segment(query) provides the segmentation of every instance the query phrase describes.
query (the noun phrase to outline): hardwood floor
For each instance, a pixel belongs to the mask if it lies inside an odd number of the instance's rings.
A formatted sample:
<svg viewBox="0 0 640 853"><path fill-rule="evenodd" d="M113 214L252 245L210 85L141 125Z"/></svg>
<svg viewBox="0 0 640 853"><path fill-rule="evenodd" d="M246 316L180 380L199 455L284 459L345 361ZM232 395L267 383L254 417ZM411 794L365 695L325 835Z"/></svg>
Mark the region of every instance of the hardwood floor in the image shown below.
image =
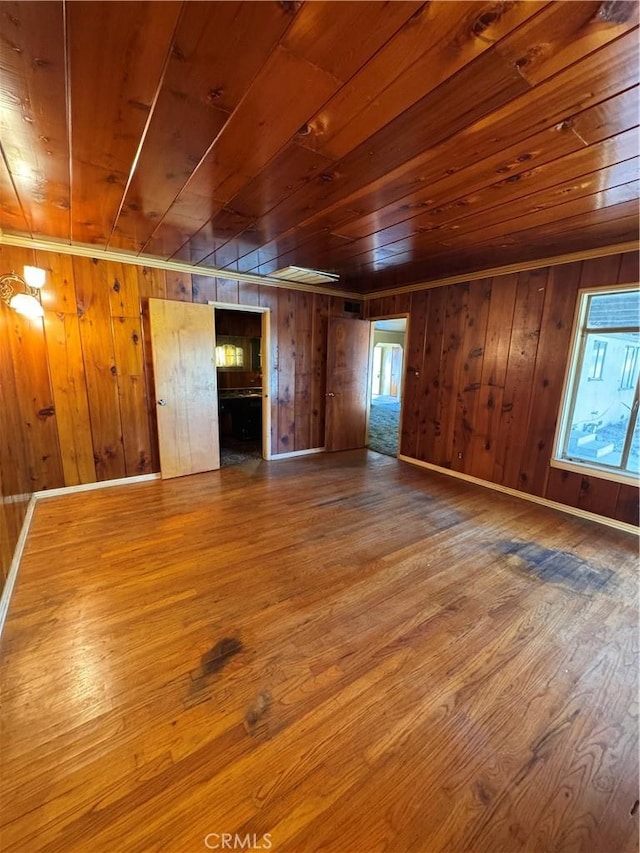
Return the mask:
<svg viewBox="0 0 640 853"><path fill-rule="evenodd" d="M637 849L637 540L633 537L363 451L268 463L257 461L207 474L55 498L39 502L2 641L2 851L190 852L210 849L271 849L275 851L506 853L519 850L624 853Z"/></svg>

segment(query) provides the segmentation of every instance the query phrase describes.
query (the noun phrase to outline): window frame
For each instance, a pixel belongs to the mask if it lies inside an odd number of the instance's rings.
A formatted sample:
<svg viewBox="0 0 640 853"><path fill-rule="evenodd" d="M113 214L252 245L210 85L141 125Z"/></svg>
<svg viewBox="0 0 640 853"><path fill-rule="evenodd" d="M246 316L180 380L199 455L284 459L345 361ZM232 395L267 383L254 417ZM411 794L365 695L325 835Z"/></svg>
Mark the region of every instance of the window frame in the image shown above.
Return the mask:
<svg viewBox="0 0 640 853"><path fill-rule="evenodd" d="M216 337L216 369L225 372L251 372L250 345L248 342L250 339L243 336L236 336L222 335ZM231 346L234 350L234 359L237 363L239 356L238 351L242 358L242 364L235 363L231 364L226 364L226 355L224 364L218 364L218 350L224 350Z"/></svg>
<svg viewBox="0 0 640 853"><path fill-rule="evenodd" d="M565 447L569 425L569 412L573 411L578 391L579 384L576 380L580 370L585 353L582 345L583 339L586 334L585 325L589 302L588 296L615 292L639 290L639 283L626 283L578 289L571 335L571 341L562 388L560 404L550 462L551 467L593 477L626 484L638 484L639 475L606 466L595 461L575 461L561 458ZM640 418L638 414L638 393L636 389L633 406L636 419ZM625 446L629 443L634 430L630 429ZM613 328L603 330L603 332L617 331Z"/></svg>
<svg viewBox="0 0 640 853"><path fill-rule="evenodd" d="M640 346L626 345L626 350L620 382L619 390L633 390L632 378L638 365ZM629 370L626 369L629 363Z"/></svg>
<svg viewBox="0 0 640 853"><path fill-rule="evenodd" d="M587 381L603 381L603 375L607 349L607 342L593 340L594 345L595 355L593 365L593 375L587 376ZM585 354L583 352L583 360Z"/></svg>

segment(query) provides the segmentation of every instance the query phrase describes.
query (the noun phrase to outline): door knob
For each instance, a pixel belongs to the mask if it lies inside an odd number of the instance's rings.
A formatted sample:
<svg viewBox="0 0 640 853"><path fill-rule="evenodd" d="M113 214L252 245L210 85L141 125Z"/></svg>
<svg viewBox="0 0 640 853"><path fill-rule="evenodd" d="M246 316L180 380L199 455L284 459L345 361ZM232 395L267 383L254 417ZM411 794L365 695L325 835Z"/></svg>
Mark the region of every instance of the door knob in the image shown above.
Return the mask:
<svg viewBox="0 0 640 853"><path fill-rule="evenodd" d="M325 395L328 397L335 397L335 393L331 392L329 392Z"/></svg>
<svg viewBox="0 0 640 853"><path fill-rule="evenodd" d="M158 406L166 406L166 401L163 399L159 399L157 402Z"/></svg>

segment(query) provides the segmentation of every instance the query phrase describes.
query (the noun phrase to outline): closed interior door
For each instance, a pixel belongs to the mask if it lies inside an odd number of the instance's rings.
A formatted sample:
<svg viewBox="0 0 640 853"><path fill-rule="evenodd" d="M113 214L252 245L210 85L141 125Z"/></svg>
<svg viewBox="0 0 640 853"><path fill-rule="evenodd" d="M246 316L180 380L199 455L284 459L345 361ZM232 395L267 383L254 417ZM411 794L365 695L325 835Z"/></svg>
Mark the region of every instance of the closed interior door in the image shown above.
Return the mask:
<svg viewBox="0 0 640 853"><path fill-rule="evenodd" d="M392 346L391 365L390 390L390 395L394 397L400 398L402 377L402 360L403 351L401 346Z"/></svg>
<svg viewBox="0 0 640 853"><path fill-rule="evenodd" d="M366 443L370 345L371 325L368 321L330 317L328 331L326 416L325 447L327 451L340 451L364 447Z"/></svg>
<svg viewBox="0 0 640 853"><path fill-rule="evenodd" d="M149 306L155 385L161 474L164 479L218 469L220 465L218 426L217 380L216 376L214 310L212 306L155 299L149 299Z"/></svg>

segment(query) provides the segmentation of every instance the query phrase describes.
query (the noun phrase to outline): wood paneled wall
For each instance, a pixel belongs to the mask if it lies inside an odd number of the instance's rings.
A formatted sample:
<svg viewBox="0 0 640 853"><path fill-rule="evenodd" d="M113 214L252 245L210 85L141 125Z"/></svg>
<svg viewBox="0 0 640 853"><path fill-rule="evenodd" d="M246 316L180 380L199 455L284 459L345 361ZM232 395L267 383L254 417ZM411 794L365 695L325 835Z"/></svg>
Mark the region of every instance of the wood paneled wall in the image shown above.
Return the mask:
<svg viewBox="0 0 640 853"><path fill-rule="evenodd" d="M632 486L549 467L579 288L638 281L638 255L629 253L482 279L370 300L367 311L370 318L406 312L410 315L406 359L407 368L401 446L404 455L525 492L637 525L638 521L638 490Z"/></svg>
<svg viewBox="0 0 640 853"><path fill-rule="evenodd" d="M235 282L198 275L181 275L160 270L55 253L2 246L0 250L0 271L21 270L25 264L35 264L47 270L47 282L43 291L44 321L28 321L0 303L0 378L2 398L0 409L0 481L3 498L0 526L3 571L8 568L26 508L25 500L33 491L125 477L159 471L153 379L147 313L148 298L266 306L271 309L271 377L272 421L271 451L275 454L323 446L324 440L325 366L328 316L342 316L343 298Z"/></svg>
<svg viewBox="0 0 640 853"><path fill-rule="evenodd" d="M146 306L149 297L270 307L271 313L272 454L320 447L324 444L325 368L328 317L343 315L343 298L181 274L54 253L0 246L0 270L19 269L27 262L46 268L48 274L43 296L45 321L28 321L0 303L0 485L2 498L0 556L3 573L7 571L32 491L131 476L159 470L152 372ZM401 452L408 456L560 502L633 523L638 522L638 497L636 488L551 468L549 462L578 288L638 280L638 257L625 254L374 299L368 303L369 317L405 313L410 315L406 361L407 370Z"/></svg>
<svg viewBox="0 0 640 853"><path fill-rule="evenodd" d="M14 368L13 352L19 349L24 357L29 357L26 349L32 341L29 321L10 311L4 303L0 303L0 523L0 566L2 573L2 585L6 578L25 515L30 496L34 489L30 474L33 462L34 448L29 440L34 431L38 431L40 424L37 414L24 423L19 403L18 384L22 379L22 365L16 364ZM40 401L34 399L34 414Z"/></svg>

